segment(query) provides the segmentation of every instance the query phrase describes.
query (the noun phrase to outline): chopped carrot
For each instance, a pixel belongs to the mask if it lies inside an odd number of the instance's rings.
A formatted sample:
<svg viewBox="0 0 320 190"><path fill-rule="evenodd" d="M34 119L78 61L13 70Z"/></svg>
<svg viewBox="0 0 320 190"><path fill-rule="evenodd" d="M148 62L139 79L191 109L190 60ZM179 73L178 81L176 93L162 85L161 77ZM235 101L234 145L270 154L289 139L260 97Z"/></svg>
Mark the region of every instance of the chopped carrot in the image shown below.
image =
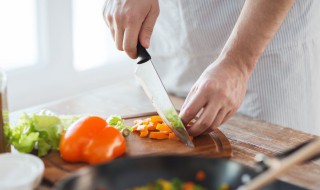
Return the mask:
<svg viewBox="0 0 320 190"><path fill-rule="evenodd" d="M156 129L156 127L152 125L148 125L148 128L146 128L150 131L155 131Z"/></svg>
<svg viewBox="0 0 320 190"><path fill-rule="evenodd" d="M196 179L199 181L203 181L206 177L206 175L204 171L203 170L199 170L196 174Z"/></svg>
<svg viewBox="0 0 320 190"><path fill-rule="evenodd" d="M134 120L134 124L136 124L132 127L133 131L139 133L139 136L142 137L148 137L152 139L178 139L177 137L171 130L166 123L164 123L160 116L154 115L149 118L141 119ZM190 137L191 141L193 138L191 135Z"/></svg>
<svg viewBox="0 0 320 190"><path fill-rule="evenodd" d="M156 123L162 123L163 122L160 116L156 115L157 116L152 116L150 117L151 121L151 122Z"/></svg>
<svg viewBox="0 0 320 190"><path fill-rule="evenodd" d="M170 132L169 135L169 137L167 138L172 139L177 139L177 136L172 132Z"/></svg>
<svg viewBox="0 0 320 190"><path fill-rule="evenodd" d="M158 140L163 139L168 139L169 134L166 132L150 132L149 137L149 138L154 139L160 139Z"/></svg>
<svg viewBox="0 0 320 190"><path fill-rule="evenodd" d="M140 132L140 137L147 137L149 132L148 130L144 130Z"/></svg>
<svg viewBox="0 0 320 190"><path fill-rule="evenodd" d="M135 125L132 127L132 131L135 132L137 131L138 125Z"/></svg>
<svg viewBox="0 0 320 190"><path fill-rule="evenodd" d="M146 118L148 119L144 119L142 122L142 124L147 125L148 125L151 120L150 118Z"/></svg>
<svg viewBox="0 0 320 190"><path fill-rule="evenodd" d="M193 190L195 185L193 182L185 182L183 186L183 190Z"/></svg>
<svg viewBox="0 0 320 190"><path fill-rule="evenodd" d="M134 124L140 125L141 123L142 125L143 120L139 119L135 120L134 119Z"/></svg>
<svg viewBox="0 0 320 190"><path fill-rule="evenodd" d="M166 131L171 132L171 129L164 123L158 123L156 127L156 129L162 131Z"/></svg>
<svg viewBox="0 0 320 190"><path fill-rule="evenodd" d="M147 130L146 127L146 125L138 125L137 127L137 131Z"/></svg>

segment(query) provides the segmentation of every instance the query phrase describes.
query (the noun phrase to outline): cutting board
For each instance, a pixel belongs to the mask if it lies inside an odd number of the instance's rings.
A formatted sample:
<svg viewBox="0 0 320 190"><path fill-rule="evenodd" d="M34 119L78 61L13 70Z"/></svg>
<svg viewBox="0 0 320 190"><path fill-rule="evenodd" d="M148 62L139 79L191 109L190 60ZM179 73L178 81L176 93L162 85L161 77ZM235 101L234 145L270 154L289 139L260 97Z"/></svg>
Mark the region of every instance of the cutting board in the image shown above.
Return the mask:
<svg viewBox="0 0 320 190"><path fill-rule="evenodd" d="M231 156L231 146L229 141L226 137L217 127L214 131L209 134L200 136L193 139L194 145L195 143L195 148L190 148L181 143L180 141L172 139L159 140L155 140L147 138L143 138L139 137L137 133L131 133L127 138L126 136L127 146L126 153L122 157L150 156L153 155L190 155L210 157L222 157L226 158ZM89 165L82 163L69 163L61 159L58 151L51 151L48 155L42 158L45 164L46 169L45 170L42 185L45 185L49 187L54 185L54 183L73 172L74 171ZM125 124L132 126L134 120L147 118L153 115L156 115L156 112L149 112L140 114L124 116L122 117L125 121Z"/></svg>

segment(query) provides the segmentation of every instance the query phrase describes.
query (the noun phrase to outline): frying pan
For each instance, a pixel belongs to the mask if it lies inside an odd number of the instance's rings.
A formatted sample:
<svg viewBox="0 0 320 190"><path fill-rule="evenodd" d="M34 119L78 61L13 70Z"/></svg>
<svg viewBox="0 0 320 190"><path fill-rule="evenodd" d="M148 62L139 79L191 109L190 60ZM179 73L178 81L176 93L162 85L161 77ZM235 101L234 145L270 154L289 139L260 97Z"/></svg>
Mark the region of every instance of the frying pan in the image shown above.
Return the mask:
<svg viewBox="0 0 320 190"><path fill-rule="evenodd" d="M155 181L160 178L169 179L178 178L184 181L192 181L203 186L209 190L217 189L221 184L226 183L230 186L230 189L235 189L243 184L242 179L248 177L252 178L258 175L261 171L259 172L233 161L219 158L209 158L190 156L171 156L158 156L144 157L126 158L118 159L106 164L97 165L79 170L75 173L67 178L57 183L54 189L57 190L126 190L138 186L142 186ZM274 181L262 189L282 189L299 190L303 188L280 181ZM195 175L200 170L204 171L206 175L205 179L202 181L196 181Z"/></svg>

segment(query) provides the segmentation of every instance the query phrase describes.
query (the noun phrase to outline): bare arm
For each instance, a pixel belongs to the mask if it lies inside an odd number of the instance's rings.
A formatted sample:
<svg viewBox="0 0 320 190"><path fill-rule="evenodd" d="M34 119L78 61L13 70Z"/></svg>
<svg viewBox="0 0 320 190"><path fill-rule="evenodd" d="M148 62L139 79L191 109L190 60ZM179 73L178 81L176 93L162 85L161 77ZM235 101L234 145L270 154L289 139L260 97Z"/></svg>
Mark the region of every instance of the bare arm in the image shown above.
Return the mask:
<svg viewBox="0 0 320 190"><path fill-rule="evenodd" d="M234 114L239 107L245 95L248 80L258 60L273 37L278 30L293 4L294 0L246 0L243 8L236 24L218 59L206 69L192 88L188 95L180 113L183 122L188 123L202 110L200 117L192 127L188 130L190 134L196 136L203 133L210 132L212 126L217 127Z"/></svg>
<svg viewBox="0 0 320 190"><path fill-rule="evenodd" d="M250 74L254 68L257 61L264 51L268 44L271 40L280 27L283 21L287 15L292 6L294 2L293 0L246 0L238 20L220 56L233 57L237 60L238 64L242 64L243 68L246 68Z"/></svg>

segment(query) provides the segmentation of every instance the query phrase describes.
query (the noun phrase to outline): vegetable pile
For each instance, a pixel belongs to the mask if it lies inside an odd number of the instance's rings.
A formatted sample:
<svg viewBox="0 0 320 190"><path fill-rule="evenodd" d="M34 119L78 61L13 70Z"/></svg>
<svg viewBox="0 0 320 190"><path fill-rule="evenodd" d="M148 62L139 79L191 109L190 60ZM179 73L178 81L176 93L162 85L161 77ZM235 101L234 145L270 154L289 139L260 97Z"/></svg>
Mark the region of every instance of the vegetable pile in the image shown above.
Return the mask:
<svg viewBox="0 0 320 190"><path fill-rule="evenodd" d="M59 146L61 135L71 124L80 118L80 116L70 116L62 115L58 116L48 110L43 110L38 113L30 114L25 113L21 114L18 120L18 124L13 127L8 129L7 136L9 143L13 145L15 149L21 152L25 153L29 153L37 148L38 156L43 156L47 154L50 149L57 150L59 149Z"/></svg>
<svg viewBox="0 0 320 190"><path fill-rule="evenodd" d="M131 127L123 125L123 119L117 115L112 115L106 120L98 116L62 115L57 115L48 110L43 110L38 113L34 113L30 114L24 113L21 114L16 125L10 128L6 128L6 137L9 143L13 145L16 150L25 153L29 153L36 150L39 157L45 156L50 150L60 150L62 158L68 161L83 161L92 164L111 160L123 154L126 146L125 141L121 133L124 130L131 131Z"/></svg>
<svg viewBox="0 0 320 190"><path fill-rule="evenodd" d="M150 118L140 119L134 121L134 126L132 127L132 131L138 133L140 137L148 137L152 139L178 139L174 133L171 130L163 121L160 116L156 116L151 116ZM191 137L190 137L191 139L193 138Z"/></svg>

